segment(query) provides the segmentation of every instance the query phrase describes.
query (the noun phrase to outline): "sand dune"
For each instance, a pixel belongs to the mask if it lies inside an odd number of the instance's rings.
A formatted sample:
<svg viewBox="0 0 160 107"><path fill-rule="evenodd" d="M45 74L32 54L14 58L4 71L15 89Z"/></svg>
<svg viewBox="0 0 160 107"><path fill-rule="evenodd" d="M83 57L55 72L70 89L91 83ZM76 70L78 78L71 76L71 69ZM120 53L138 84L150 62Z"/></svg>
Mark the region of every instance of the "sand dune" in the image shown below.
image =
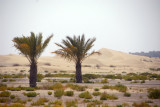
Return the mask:
<svg viewBox="0 0 160 107"><path fill-rule="evenodd" d="M85 60L84 61L82 64L83 66L83 73L92 72L134 72L152 72L148 70L150 69L148 68L158 68L160 64L160 58L151 58L143 56L133 55L126 53L113 50L104 48L99 50L99 52L101 53L100 57L99 55L95 55L91 56ZM53 57L48 57L50 56L44 57L40 57L38 61L38 68L40 72L43 72L45 70L51 71L58 70L63 70L72 72L75 71L75 66L74 62L70 62L58 56L54 56L53 54ZM24 56L11 54L9 55L0 55L0 66L7 66L11 68L9 70L14 67L15 64L19 64L21 66L18 66L20 70L21 69L29 69L29 67L25 65L29 65L29 63L27 59ZM4 67L0 67L1 69L2 72L4 68ZM95 67L98 66L99 66L99 68Z"/></svg>

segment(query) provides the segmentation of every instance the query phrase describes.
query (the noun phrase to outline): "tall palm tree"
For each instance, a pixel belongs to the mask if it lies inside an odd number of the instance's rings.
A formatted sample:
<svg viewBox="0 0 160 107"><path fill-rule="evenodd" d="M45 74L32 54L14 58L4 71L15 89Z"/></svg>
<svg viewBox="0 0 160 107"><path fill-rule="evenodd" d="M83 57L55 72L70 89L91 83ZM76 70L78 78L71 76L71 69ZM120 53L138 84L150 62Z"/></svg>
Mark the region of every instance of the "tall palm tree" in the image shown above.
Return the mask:
<svg viewBox="0 0 160 107"><path fill-rule="evenodd" d="M24 37L16 37L13 39L14 45L20 52L20 54L24 55L29 61L30 63L30 75L29 79L30 87L36 87L37 83L36 85L37 77L37 61L41 54L47 46L50 40L53 36L54 35L49 36L43 43L42 40L42 33L40 33L37 35L36 35L32 32L31 31L31 35L27 37L23 36Z"/></svg>
<svg viewBox="0 0 160 107"><path fill-rule="evenodd" d="M86 58L94 54L101 54L98 52L92 51L94 52L88 53L88 51L94 46L93 43L95 42L96 38L91 38L86 41L85 40L85 36L83 35L81 36L77 36L79 37L73 36L73 38L72 38L68 36L67 35L66 40L62 40L62 45L57 43L56 44L56 45L61 48L59 49L54 52L52 53L54 53L69 60L70 62L71 60L75 62L76 68L76 83L82 83L82 79L81 66L82 61Z"/></svg>

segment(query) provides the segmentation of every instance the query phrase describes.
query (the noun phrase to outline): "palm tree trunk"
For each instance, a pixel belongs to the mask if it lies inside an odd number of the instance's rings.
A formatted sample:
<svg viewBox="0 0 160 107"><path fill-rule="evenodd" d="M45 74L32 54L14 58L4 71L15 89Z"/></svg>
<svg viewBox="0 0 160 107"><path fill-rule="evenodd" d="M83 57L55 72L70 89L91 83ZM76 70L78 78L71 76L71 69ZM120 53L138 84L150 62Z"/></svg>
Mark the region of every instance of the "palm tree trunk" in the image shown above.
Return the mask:
<svg viewBox="0 0 160 107"><path fill-rule="evenodd" d="M30 81L29 79L30 85L30 87L36 87L37 83L36 85L37 77L37 65L35 61L33 60L30 66L30 79L29 77Z"/></svg>
<svg viewBox="0 0 160 107"><path fill-rule="evenodd" d="M80 61L79 60L76 64L76 83L82 83L82 78L81 65Z"/></svg>

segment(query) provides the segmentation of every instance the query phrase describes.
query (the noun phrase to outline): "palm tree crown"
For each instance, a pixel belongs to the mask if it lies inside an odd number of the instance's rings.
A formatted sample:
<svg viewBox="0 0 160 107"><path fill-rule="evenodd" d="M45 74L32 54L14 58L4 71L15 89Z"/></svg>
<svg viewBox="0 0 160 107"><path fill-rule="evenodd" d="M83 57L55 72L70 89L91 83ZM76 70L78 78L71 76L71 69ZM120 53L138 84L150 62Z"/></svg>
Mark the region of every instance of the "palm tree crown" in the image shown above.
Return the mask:
<svg viewBox="0 0 160 107"><path fill-rule="evenodd" d="M78 37L75 36L72 38L68 36L65 38L67 38L66 40L62 40L62 43L63 45L57 43L55 44L61 48L62 49L59 49L56 51L52 53L56 53L56 54L61 56L69 60L73 60L75 63L79 61L80 61L81 64L83 60L87 57L94 54L101 54L98 52L93 51L90 53L87 52L94 46L93 43L95 42L96 38L92 38L87 40L88 41L85 41L85 37L83 34L82 36L78 36Z"/></svg>
<svg viewBox="0 0 160 107"><path fill-rule="evenodd" d="M36 36L33 32L31 32L31 36L27 37L23 36L24 37L16 37L13 39L14 45L21 53L22 54L28 59L31 64L32 60L36 61L37 64L37 59L39 58L41 54L44 50L48 44L53 35L49 36L44 42L43 44L42 41L42 33L40 33Z"/></svg>

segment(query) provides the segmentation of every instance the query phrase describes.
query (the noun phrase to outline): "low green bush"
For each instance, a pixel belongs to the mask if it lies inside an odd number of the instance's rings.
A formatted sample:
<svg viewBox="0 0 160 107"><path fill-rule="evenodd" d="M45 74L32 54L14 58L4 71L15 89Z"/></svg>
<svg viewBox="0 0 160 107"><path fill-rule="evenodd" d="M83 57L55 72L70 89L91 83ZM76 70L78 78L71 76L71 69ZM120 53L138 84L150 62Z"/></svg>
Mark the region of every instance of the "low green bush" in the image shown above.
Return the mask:
<svg viewBox="0 0 160 107"><path fill-rule="evenodd" d="M84 90L88 87L87 86L83 86L71 84L67 84L66 87L68 87L74 90L79 91L86 91Z"/></svg>
<svg viewBox="0 0 160 107"><path fill-rule="evenodd" d="M12 99L15 99L16 96L14 95L10 95L11 100Z"/></svg>
<svg viewBox="0 0 160 107"><path fill-rule="evenodd" d="M111 95L106 93L102 93L100 97L100 100L108 100L106 99L111 100L115 100L119 98L117 96L113 94Z"/></svg>
<svg viewBox="0 0 160 107"><path fill-rule="evenodd" d="M92 95L94 96L98 96L102 93L98 92L93 92Z"/></svg>
<svg viewBox="0 0 160 107"><path fill-rule="evenodd" d="M7 79L3 79L2 82L7 82L9 80Z"/></svg>
<svg viewBox="0 0 160 107"><path fill-rule="evenodd" d="M35 92L27 92L29 93L24 93L24 95L26 95L28 97L35 97L39 94Z"/></svg>
<svg viewBox="0 0 160 107"><path fill-rule="evenodd" d="M1 82L0 87L0 91L5 91L7 89L7 85L6 84L2 84Z"/></svg>
<svg viewBox="0 0 160 107"><path fill-rule="evenodd" d="M138 104L137 103L133 103L132 106L135 107L152 107L150 105L144 102L142 102Z"/></svg>
<svg viewBox="0 0 160 107"><path fill-rule="evenodd" d="M17 104L13 104L6 106L9 107L25 107L25 105L23 104L15 103Z"/></svg>
<svg viewBox="0 0 160 107"><path fill-rule="evenodd" d="M125 97L130 97L132 95L130 93L126 92L124 94Z"/></svg>
<svg viewBox="0 0 160 107"><path fill-rule="evenodd" d="M5 103L9 101L9 99L7 98L0 98L0 103ZM1 107L1 106L0 105L0 107Z"/></svg>
<svg viewBox="0 0 160 107"><path fill-rule="evenodd" d="M30 87L26 87L25 90L28 91L35 91L35 88Z"/></svg>
<svg viewBox="0 0 160 107"><path fill-rule="evenodd" d="M74 92L72 91L67 91L63 94L66 96L73 96L74 94Z"/></svg>
<svg viewBox="0 0 160 107"><path fill-rule="evenodd" d="M99 88L95 88L94 91L99 91Z"/></svg>
<svg viewBox="0 0 160 107"><path fill-rule="evenodd" d="M101 79L101 83L109 83L107 79L103 79L102 81Z"/></svg>
<svg viewBox="0 0 160 107"><path fill-rule="evenodd" d="M55 83L54 85L50 86L50 89L55 90L63 90L64 88L64 86L60 83Z"/></svg>
<svg viewBox="0 0 160 107"><path fill-rule="evenodd" d="M148 89L148 97L152 99L160 99L160 89Z"/></svg>
<svg viewBox="0 0 160 107"><path fill-rule="evenodd" d="M60 89L62 90L57 90L54 92L54 96L58 98L61 98L64 94L64 90Z"/></svg>
<svg viewBox="0 0 160 107"><path fill-rule="evenodd" d="M77 100L73 100L71 101L67 101L65 102L66 106L67 107L78 107L78 101Z"/></svg>
<svg viewBox="0 0 160 107"><path fill-rule="evenodd" d="M92 95L87 91L85 92L84 92L80 94L79 95L80 98L91 99L92 99Z"/></svg>
<svg viewBox="0 0 160 107"><path fill-rule="evenodd" d="M17 87L8 87L7 89L11 91L21 91L21 88Z"/></svg>
<svg viewBox="0 0 160 107"><path fill-rule="evenodd" d="M40 98L36 101L31 103L32 106L37 106L44 105L46 101L47 102L50 101L46 98Z"/></svg>
<svg viewBox="0 0 160 107"><path fill-rule="evenodd" d="M109 89L111 87L109 85L106 85L102 86L102 89Z"/></svg>
<svg viewBox="0 0 160 107"><path fill-rule="evenodd" d="M60 100L55 100L54 102L50 102L49 105L54 104L54 106L52 107L61 107L62 105L62 101Z"/></svg>
<svg viewBox="0 0 160 107"><path fill-rule="evenodd" d="M50 91L48 91L48 95L52 95L52 92Z"/></svg>
<svg viewBox="0 0 160 107"><path fill-rule="evenodd" d="M8 91L4 91L0 93L0 97L8 97L12 94Z"/></svg>

